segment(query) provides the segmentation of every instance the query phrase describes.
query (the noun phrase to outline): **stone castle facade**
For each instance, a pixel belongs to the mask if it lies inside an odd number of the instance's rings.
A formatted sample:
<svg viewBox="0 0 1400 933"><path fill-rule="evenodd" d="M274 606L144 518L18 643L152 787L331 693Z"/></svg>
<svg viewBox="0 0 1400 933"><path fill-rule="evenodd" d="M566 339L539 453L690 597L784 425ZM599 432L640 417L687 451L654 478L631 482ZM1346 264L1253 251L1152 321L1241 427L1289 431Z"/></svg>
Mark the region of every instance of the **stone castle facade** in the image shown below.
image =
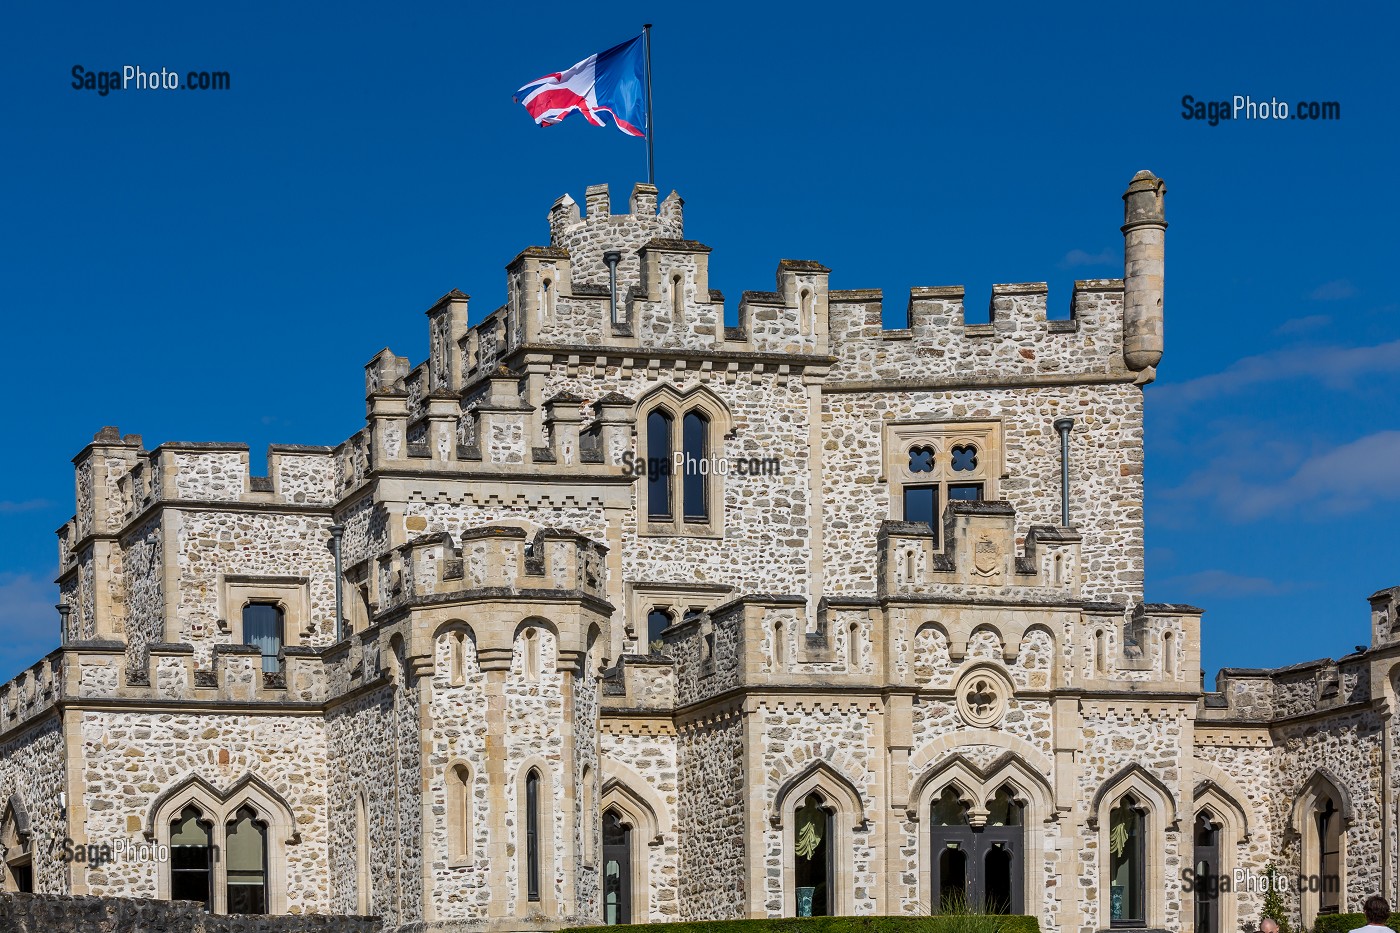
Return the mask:
<svg viewBox="0 0 1400 933"><path fill-rule="evenodd" d="M832 914L926 914L956 896L1037 916L1046 933L1082 933L1123 925L1211 933L1250 925L1264 902L1258 880L1275 863L1295 920L1397 891L1396 659L1400 657L1400 587L1372 596L1373 644L1345 657L1285 669L1224 671L1214 693L1199 683L1199 609L1143 602L1143 403L1163 347L1164 184L1143 171L1125 193L1125 278L1076 282L1068 319L1048 318L1044 283L994 286L989 324L966 324L961 287L915 288L905 328L885 329L879 290L833 290L820 263L782 260L774 292L744 292L733 327L708 279L710 248L684 237L682 200L638 184L626 214L612 214L606 187L589 187L583 211L566 195L549 211L550 246L525 249L507 266L508 303L469 327L467 295L453 290L427 311L431 356L419 366L384 349L366 365L366 427L335 448L271 446L265 476L251 476L246 445L143 442L108 427L75 457L77 515L59 530L64 645L0 689L0 840L9 890L203 900L215 912L378 914L387 924L517 931L583 923ZM147 846L105 860L61 858L64 838L80 853L105 845ZM1212 898L1196 872L1257 880Z"/></svg>

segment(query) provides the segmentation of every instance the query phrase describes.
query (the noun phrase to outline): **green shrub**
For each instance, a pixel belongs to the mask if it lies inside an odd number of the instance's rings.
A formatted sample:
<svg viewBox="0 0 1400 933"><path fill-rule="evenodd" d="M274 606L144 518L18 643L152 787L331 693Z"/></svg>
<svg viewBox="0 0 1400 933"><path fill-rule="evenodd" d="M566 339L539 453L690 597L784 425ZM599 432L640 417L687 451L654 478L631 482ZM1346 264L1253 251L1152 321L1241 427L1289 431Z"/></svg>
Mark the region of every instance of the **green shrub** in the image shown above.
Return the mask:
<svg viewBox="0 0 1400 933"><path fill-rule="evenodd" d="M1261 917L1274 920L1279 926L1279 933L1291 933L1291 925L1285 910L1281 894L1275 881L1277 874L1277 867L1274 862L1269 862L1266 866L1264 874L1268 883L1266 889Z"/></svg>
<svg viewBox="0 0 1400 933"><path fill-rule="evenodd" d="M1347 933L1351 930L1366 926L1368 922L1363 913L1347 913L1319 915L1316 919L1313 929L1313 933ZM1400 931L1400 913L1392 913L1385 924L1392 930Z"/></svg>
<svg viewBox="0 0 1400 933"><path fill-rule="evenodd" d="M1019 915L993 915L969 913L953 913L918 917L877 916L752 919L638 925L645 927L646 933L1041 933L1037 918ZM575 927L573 933L616 933L623 928L615 926Z"/></svg>

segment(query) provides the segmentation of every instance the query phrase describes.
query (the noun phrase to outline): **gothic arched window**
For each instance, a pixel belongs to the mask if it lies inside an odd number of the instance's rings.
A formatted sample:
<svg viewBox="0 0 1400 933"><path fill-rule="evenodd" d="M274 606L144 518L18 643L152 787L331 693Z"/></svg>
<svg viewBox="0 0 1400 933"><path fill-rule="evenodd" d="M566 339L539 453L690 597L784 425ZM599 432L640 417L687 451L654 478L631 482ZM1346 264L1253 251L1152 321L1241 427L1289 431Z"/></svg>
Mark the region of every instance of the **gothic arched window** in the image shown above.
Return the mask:
<svg viewBox="0 0 1400 933"><path fill-rule="evenodd" d="M31 843L26 821L22 820L21 814L12 803L6 810L0 825L0 856L3 860L3 891L31 894L34 890Z"/></svg>
<svg viewBox="0 0 1400 933"><path fill-rule="evenodd" d="M227 913L232 914L268 914L267 879L267 826L250 806L242 806L227 824L225 833L226 895Z"/></svg>
<svg viewBox="0 0 1400 933"><path fill-rule="evenodd" d="M632 838L632 828L616 808L610 808L603 814L602 827L603 859L603 918L605 925L631 924L632 880L631 860Z"/></svg>
<svg viewBox="0 0 1400 933"><path fill-rule="evenodd" d="M1121 798L1110 814L1108 839L1109 865L1109 884L1110 923L1116 926L1141 924L1145 922L1144 840L1146 833L1146 809L1130 794Z"/></svg>
<svg viewBox="0 0 1400 933"><path fill-rule="evenodd" d="M834 826L831 809L819 792L813 792L804 799L794 812L794 847L795 917L831 916L833 879L832 852L833 846L831 838Z"/></svg>
<svg viewBox="0 0 1400 933"><path fill-rule="evenodd" d="M653 521L669 521L672 517L672 448L673 418L668 412L657 408L649 414L647 420L647 516Z"/></svg>
<svg viewBox="0 0 1400 933"><path fill-rule="evenodd" d="M171 899L193 901L203 904L206 910L212 910L213 896L213 850L211 842L212 825L194 805L187 805L172 821L170 831L170 855L169 862Z"/></svg>
<svg viewBox="0 0 1400 933"><path fill-rule="evenodd" d="M1318 914L1339 913L1341 898L1340 884L1341 866L1340 858L1341 844L1341 816L1333 799L1328 795L1317 802L1314 814L1318 845L1317 874L1319 885Z"/></svg>
<svg viewBox="0 0 1400 933"><path fill-rule="evenodd" d="M703 413L692 411L685 415L683 423L683 515L686 522L705 522L709 519L708 485L709 465L708 456L710 421Z"/></svg>
<svg viewBox="0 0 1400 933"><path fill-rule="evenodd" d="M526 872L527 899L532 902L539 902L541 898L540 887L540 821L539 817L540 805L540 776L537 770L531 769L526 778L525 790Z"/></svg>

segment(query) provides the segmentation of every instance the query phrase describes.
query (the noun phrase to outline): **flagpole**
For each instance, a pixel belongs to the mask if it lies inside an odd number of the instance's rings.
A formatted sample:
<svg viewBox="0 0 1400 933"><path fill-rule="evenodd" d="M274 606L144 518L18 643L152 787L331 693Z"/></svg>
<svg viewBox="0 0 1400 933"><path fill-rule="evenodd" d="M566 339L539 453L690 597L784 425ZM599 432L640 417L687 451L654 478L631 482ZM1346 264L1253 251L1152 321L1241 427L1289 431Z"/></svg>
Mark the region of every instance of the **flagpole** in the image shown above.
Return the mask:
<svg viewBox="0 0 1400 933"><path fill-rule="evenodd" d="M651 63L651 55L650 32L653 24L647 23L644 27L645 67L645 85L647 129L646 133L648 169L648 184L655 186L654 173L654 124L652 102Z"/></svg>

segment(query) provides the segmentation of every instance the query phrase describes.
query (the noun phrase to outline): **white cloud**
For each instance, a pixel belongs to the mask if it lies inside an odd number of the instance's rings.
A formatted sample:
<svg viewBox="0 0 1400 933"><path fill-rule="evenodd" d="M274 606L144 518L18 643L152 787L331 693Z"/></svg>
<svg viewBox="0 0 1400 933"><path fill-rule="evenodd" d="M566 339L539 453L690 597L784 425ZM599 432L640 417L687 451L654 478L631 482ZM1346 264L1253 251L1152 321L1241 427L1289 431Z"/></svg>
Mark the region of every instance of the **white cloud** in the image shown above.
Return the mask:
<svg viewBox="0 0 1400 933"><path fill-rule="evenodd" d="M11 514L41 510L50 506L49 502L45 500L28 500L24 501L0 501L0 514Z"/></svg>
<svg viewBox="0 0 1400 933"><path fill-rule="evenodd" d="M1309 294L1309 298L1316 301L1337 301L1352 297L1356 292L1355 288L1346 278L1327 282L1317 287Z"/></svg>
<svg viewBox="0 0 1400 933"><path fill-rule="evenodd" d="M1084 266L1096 266L1115 265L1121 263L1120 253L1112 248L1107 248L1093 254L1081 249L1074 249L1068 252L1059 263L1060 268L1072 268Z"/></svg>
<svg viewBox="0 0 1400 933"><path fill-rule="evenodd" d="M1327 515L1353 513L1386 501L1400 501L1400 431L1377 432L1316 454L1303 461L1293 473L1280 482L1245 487L1231 509L1234 514L1245 519L1257 518L1305 504Z"/></svg>
<svg viewBox="0 0 1400 933"><path fill-rule="evenodd" d="M1349 388L1357 383L1360 377L1375 373L1400 372L1400 339L1370 347L1302 347L1279 350L1243 358L1222 371L1175 384L1164 384L1156 390L1154 402L1165 404L1187 405L1258 384L1296 379L1313 379L1335 389Z"/></svg>
<svg viewBox="0 0 1400 933"><path fill-rule="evenodd" d="M1313 331L1328 326L1333 321L1329 315L1311 315L1303 317L1291 319L1282 323L1275 329L1275 333L1283 335L1301 334Z"/></svg>
<svg viewBox="0 0 1400 933"><path fill-rule="evenodd" d="M59 618L55 605L58 599L56 586L29 574L0 573L0 631L4 631L5 641L0 650L0 677L7 681L19 671L38 660L59 645Z"/></svg>
<svg viewBox="0 0 1400 933"><path fill-rule="evenodd" d="M1283 442L1264 444L1250 451L1248 436L1220 445L1219 453L1176 488L1163 491L1162 499L1174 503L1200 503L1210 506L1212 512L1234 521L1245 522L1300 513L1318 518L1354 513L1387 502L1400 501L1400 431L1390 430L1366 435L1347 443L1304 452Z"/></svg>
<svg viewBox="0 0 1400 933"><path fill-rule="evenodd" d="M1153 586L1153 590L1222 597L1254 595L1278 595L1298 588L1296 583L1289 581L1276 581L1265 578L1242 575L1219 569L1211 569L1166 579Z"/></svg>

